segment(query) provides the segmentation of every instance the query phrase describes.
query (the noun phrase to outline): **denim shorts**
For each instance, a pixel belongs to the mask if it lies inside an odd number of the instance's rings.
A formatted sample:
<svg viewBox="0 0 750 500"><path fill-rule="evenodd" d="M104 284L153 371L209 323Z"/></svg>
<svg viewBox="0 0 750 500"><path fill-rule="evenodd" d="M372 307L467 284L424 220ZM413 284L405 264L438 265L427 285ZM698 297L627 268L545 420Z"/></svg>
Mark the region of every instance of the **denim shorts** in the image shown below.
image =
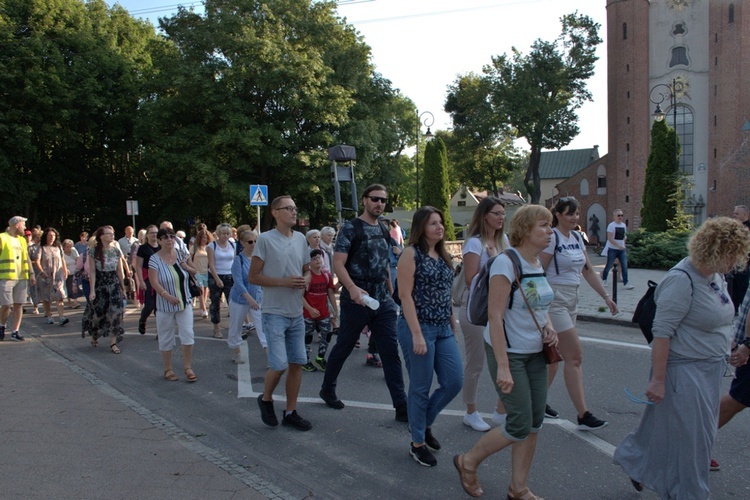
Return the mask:
<svg viewBox="0 0 750 500"><path fill-rule="evenodd" d="M262 326L268 345L268 354L270 369L277 371L287 370L289 363L303 365L307 363L307 355L304 342L305 332L304 320L302 315L292 318L274 314L262 313Z"/></svg>
<svg viewBox="0 0 750 500"><path fill-rule="evenodd" d="M208 273L195 273L195 278L199 287L208 287Z"/></svg>

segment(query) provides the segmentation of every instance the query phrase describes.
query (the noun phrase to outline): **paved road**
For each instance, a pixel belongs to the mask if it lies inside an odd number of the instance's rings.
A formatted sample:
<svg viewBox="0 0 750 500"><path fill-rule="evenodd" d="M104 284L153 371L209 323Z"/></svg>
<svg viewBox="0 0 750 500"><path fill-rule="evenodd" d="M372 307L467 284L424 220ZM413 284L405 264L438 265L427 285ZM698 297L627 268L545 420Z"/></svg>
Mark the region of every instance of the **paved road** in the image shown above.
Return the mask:
<svg viewBox="0 0 750 500"><path fill-rule="evenodd" d="M163 380L159 353L153 334L128 333L122 345L123 354L115 356L104 347L93 349L77 330L80 312L75 312L68 328L42 324L41 318L26 317L27 326L50 354L44 362L56 358L75 373L109 393L113 407L126 406L195 454L215 464L242 484L233 491L205 490L204 482L196 481L189 495L158 494L163 498L251 498L259 491L276 498L465 498L450 460L453 455L471 447L480 434L461 424L463 410L459 396L438 419L433 431L443 445L436 468L419 467L408 455L409 436L405 425L395 422L381 370L364 366L365 348L356 350L342 372L338 394L349 405L342 412L328 408L317 398L322 373L304 373L299 412L313 423L313 430L305 433L286 428L268 429L261 422L255 401L267 363L255 337L251 337L243 348L249 363L233 366L225 342L210 338L210 322L196 320L197 341L193 365L200 381L188 385L178 368L181 381L174 384ZM623 390L626 385L635 393L643 391L648 375L649 353L638 331L622 325L580 322L580 331L584 341L587 400L593 412L611 424L595 434L574 430L575 416L561 377L551 388L549 403L562 413L559 420L548 420L541 435L530 484L535 492L549 499L597 498L602 499L653 498L650 494L636 494L620 470L611 464L612 449L638 422L642 407L627 400ZM715 498L750 498L750 479L747 475L748 450L746 444L750 438L750 412L742 414L721 431L714 456L722 463L722 471L710 475ZM502 498L508 484L510 461L507 450L485 461L479 473L487 498ZM488 375L480 380L481 410L491 413L495 397ZM144 489L141 495L129 493L109 494L100 489L102 498L127 498L150 497ZM126 316L127 332L136 332L136 311ZM2 356L10 356L20 344L3 345ZM4 484L12 485L17 479L6 470L1 477ZM40 481L55 471L33 469ZM57 497L79 497L64 489ZM74 456L75 444L67 443L69 455ZM128 481L128 476L114 474L116 481ZM0 369L3 380L13 377ZM103 488L112 479L102 477ZM54 425L55 417L50 415L48 425Z"/></svg>

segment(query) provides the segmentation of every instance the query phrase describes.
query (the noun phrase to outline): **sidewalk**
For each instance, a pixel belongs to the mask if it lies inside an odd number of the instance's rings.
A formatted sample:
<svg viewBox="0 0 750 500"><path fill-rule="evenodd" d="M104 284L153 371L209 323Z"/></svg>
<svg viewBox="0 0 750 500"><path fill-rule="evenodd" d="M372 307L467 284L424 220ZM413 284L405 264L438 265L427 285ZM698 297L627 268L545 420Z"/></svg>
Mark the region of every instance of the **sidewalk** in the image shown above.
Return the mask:
<svg viewBox="0 0 750 500"><path fill-rule="evenodd" d="M3 417L0 460L0 482L3 486L2 498L57 499L152 498L169 499L280 498L275 489L256 476L205 446L173 425L62 357L25 329L26 342L0 341L0 398Z"/></svg>
<svg viewBox="0 0 750 500"><path fill-rule="evenodd" d="M636 269L628 268L629 284L635 285L633 290L625 290L621 281L617 282L617 302L620 313L613 317L600 296L582 279L579 291L578 318L582 320L615 323L638 328L632 321L632 317L638 302L646 291L649 279L659 284L668 271L656 270ZM600 273L606 264L606 258L601 256L589 249L588 257L595 270ZM609 273L607 290L609 294L613 296L613 277L611 272ZM621 280L621 275L618 271L618 279ZM598 309L604 308L603 312Z"/></svg>

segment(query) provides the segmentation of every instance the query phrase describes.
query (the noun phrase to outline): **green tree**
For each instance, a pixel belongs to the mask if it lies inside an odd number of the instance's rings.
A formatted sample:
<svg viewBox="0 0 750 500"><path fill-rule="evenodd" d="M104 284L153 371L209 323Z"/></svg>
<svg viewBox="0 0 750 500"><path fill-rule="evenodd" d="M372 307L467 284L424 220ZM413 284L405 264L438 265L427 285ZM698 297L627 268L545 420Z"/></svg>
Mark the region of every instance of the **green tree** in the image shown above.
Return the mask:
<svg viewBox="0 0 750 500"><path fill-rule="evenodd" d="M447 152L445 144L441 138L438 137L427 143L424 155L424 176L421 183L423 195L422 200L423 204L435 207L443 212L445 228L445 239L451 241L455 239L455 232L450 212L450 199L452 194L449 187L447 160Z"/></svg>
<svg viewBox="0 0 750 500"><path fill-rule="evenodd" d="M575 13L561 17L562 30L558 38L551 42L539 39L534 42L528 55L522 55L514 46L511 56L505 55L492 57L492 64L483 69L489 82L491 102L501 119L514 127L518 136L526 138L531 150L528 168L523 182L534 203L538 203L541 196L541 183L539 175L539 165L542 149L559 149L567 145L579 132L576 110L586 101L591 100L591 95L586 86L586 81L593 75L594 65L598 58L595 54L596 47L602 41L598 34L599 25L589 17Z"/></svg>
<svg viewBox="0 0 750 500"><path fill-rule="evenodd" d="M641 226L648 231L655 232L666 231L669 227L669 222L677 219L677 210L682 198L679 177L676 171L676 158L680 151L675 149L675 130L667 125L664 120L654 121L651 132L651 147L647 163L644 189L641 212Z"/></svg>
<svg viewBox="0 0 750 500"><path fill-rule="evenodd" d="M449 87L444 108L451 116L453 127L452 133L443 135L448 147L450 162L457 183L488 190L496 195L510 177L512 170L518 166L518 155L513 144L513 132L494 109L490 100L490 80L472 73L460 77Z"/></svg>
<svg viewBox="0 0 750 500"><path fill-rule="evenodd" d="M120 6L109 7L101 0L82 1L76 0L6 0L0 10L0 139L0 171L4 178L0 186L0 205L5 213L20 212L29 215L32 224L53 225L67 232L127 220L124 207L134 181L139 176L138 143L134 140L133 129L142 92L142 79L151 67L148 46L155 38L153 27L148 23L131 18Z"/></svg>

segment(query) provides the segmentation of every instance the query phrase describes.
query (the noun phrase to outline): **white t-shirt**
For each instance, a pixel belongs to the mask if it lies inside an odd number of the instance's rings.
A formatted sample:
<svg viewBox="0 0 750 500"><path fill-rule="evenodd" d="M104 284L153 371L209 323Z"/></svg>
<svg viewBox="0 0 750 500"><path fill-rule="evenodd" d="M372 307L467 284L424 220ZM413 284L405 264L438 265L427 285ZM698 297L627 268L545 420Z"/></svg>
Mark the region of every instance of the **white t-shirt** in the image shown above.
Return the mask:
<svg viewBox="0 0 750 500"><path fill-rule="evenodd" d="M273 229L262 233L257 239L253 256L262 259L264 263L261 275L277 278L284 278L292 276L303 276L303 265L310 263L307 241L304 235L293 230L291 237L287 237L277 230ZM280 286L263 287L263 300L261 304L261 312L265 314L273 314L291 318L301 317L303 313L302 299L305 289L296 289Z"/></svg>
<svg viewBox="0 0 750 500"><path fill-rule="evenodd" d="M542 337L526 305L519 289L514 292L512 308L506 309L503 317L507 342L507 351L520 354L531 354L540 352L542 348ZM525 276L521 281L524 292L540 327L544 327L547 322L547 312L555 294L543 274L543 267L533 267L519 254L523 274L537 276ZM500 255L493 263L490 269L490 279L496 275L503 275L512 283L516 280L511 259L505 255ZM484 331L485 342L490 343L489 322ZM492 297L490 297L490 307L492 307Z"/></svg>
<svg viewBox="0 0 750 500"><path fill-rule="evenodd" d="M582 239L579 234L577 239L572 230L566 238L557 228L553 228L554 234L550 243L543 252L547 254L552 254L553 258L547 267L547 279L550 284L569 285L579 285L582 270L586 262L585 249ZM555 254L557 263L557 272L555 265Z"/></svg>
<svg viewBox="0 0 750 500"><path fill-rule="evenodd" d="M612 222L607 226L607 242L603 250L601 255L606 256L609 249L621 249L612 246L609 241L609 233L613 233L613 238L623 249L625 246L627 227L624 223Z"/></svg>
<svg viewBox="0 0 750 500"><path fill-rule="evenodd" d="M214 265L217 275L227 275L231 274L231 269L235 256L235 247L233 243L228 240L226 244L223 248L219 245L217 241L210 242L210 247L214 253Z"/></svg>
<svg viewBox="0 0 750 500"><path fill-rule="evenodd" d="M486 250L486 246L482 246L482 239L478 236L472 236L463 244L462 255L464 256L470 253L475 254L480 256L479 269L482 269L490 257ZM507 236L504 233L502 243L503 249L510 247Z"/></svg>

